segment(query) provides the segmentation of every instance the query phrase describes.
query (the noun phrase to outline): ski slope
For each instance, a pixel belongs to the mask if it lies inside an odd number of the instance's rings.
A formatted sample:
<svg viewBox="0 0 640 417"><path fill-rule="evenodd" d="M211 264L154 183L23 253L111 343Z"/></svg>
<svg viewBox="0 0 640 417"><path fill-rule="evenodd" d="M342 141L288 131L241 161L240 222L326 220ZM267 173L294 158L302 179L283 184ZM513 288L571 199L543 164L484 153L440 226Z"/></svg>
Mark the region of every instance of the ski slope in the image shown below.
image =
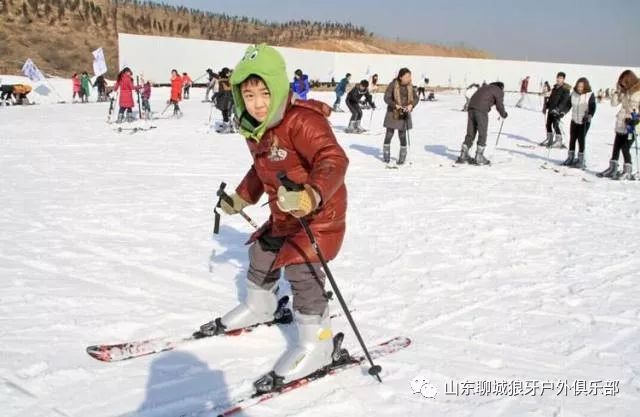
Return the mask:
<svg viewBox="0 0 640 417"><path fill-rule="evenodd" d="M605 103L599 106L588 136L587 171L539 169L564 159L567 152L533 146L544 138L544 121L537 98L531 97L525 110L512 107L519 95L507 95L508 112L498 149L493 148L500 123L494 110L490 116L488 155L493 167L452 166L467 128L462 95L440 94L436 103L422 102L415 110L408 167L386 170L380 159L384 111L374 112L369 135L344 134L350 113L332 114L331 122L350 159L347 181L349 193L348 228L342 252L330 265L365 339L373 344L401 334L412 338L412 347L382 359L383 385L357 369L328 378L247 411L246 416L369 416L526 417L637 416L640 408L640 242L640 183L599 180L592 173L606 168L611 150L615 110ZM265 372L294 337L293 328L261 328L246 336L199 341L170 352L118 363L99 363L84 352L87 345L185 334L232 307L243 294L247 260L245 241L253 229L240 216L223 217L220 235L212 235L214 194L222 180L234 187L250 166L249 152L239 135L218 135L207 128L210 106L200 101L205 91L192 88L192 98L182 103L184 118L153 120L154 130L121 134L105 123L108 103L54 104L55 98L34 98L41 105L0 108L0 388L2 417L174 417L192 415L204 405L222 404ZM619 381L617 395L566 395L548 391L541 395L452 395L447 386L455 381L522 381ZM438 390L435 399L414 393L409 382L423 376ZM347 348L359 350L345 318L335 318L333 331L345 331ZM151 100L153 111L162 111L169 89L154 89ZM260 223L268 218L267 209L255 205L246 212ZM62 80L56 89L69 101L70 81ZM310 96L333 103L332 93L315 93ZM394 159L398 152L397 136L391 149ZM370 113L365 111L363 126L369 127Z"/></svg>

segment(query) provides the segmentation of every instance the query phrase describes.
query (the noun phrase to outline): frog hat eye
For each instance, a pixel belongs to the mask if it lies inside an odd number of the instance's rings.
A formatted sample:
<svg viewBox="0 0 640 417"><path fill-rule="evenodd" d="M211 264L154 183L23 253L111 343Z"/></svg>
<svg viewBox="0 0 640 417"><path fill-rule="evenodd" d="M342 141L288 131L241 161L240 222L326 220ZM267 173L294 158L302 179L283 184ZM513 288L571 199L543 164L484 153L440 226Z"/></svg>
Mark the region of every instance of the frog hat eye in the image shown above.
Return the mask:
<svg viewBox="0 0 640 417"><path fill-rule="evenodd" d="M257 48L254 47L246 53L243 59L244 60L254 60L256 59L258 55L258 51Z"/></svg>

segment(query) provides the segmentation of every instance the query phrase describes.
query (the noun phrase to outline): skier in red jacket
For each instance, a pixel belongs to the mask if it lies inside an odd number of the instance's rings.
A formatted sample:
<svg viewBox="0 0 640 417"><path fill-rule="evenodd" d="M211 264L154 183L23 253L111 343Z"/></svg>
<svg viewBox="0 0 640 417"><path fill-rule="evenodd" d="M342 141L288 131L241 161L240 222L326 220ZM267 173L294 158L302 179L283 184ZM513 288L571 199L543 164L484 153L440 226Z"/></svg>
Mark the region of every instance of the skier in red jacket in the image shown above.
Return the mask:
<svg viewBox="0 0 640 417"><path fill-rule="evenodd" d="M173 115L176 117L182 117L183 114L179 106L179 102L181 101L182 97L182 93L183 81L177 70L173 69L171 72L171 93L169 103L174 105Z"/></svg>
<svg viewBox="0 0 640 417"><path fill-rule="evenodd" d="M304 217L325 257L330 261L338 255L345 233L347 202L347 191L344 180L348 165L348 158L336 138L327 119L332 111L327 104L313 100L294 100L288 82L285 62L280 53L265 44L249 47L230 79L239 126L253 161L244 178L227 201L223 200L221 207L227 214L237 214L247 206L258 203L263 194L268 194L270 218L250 239L246 300L224 315L202 326L201 332L214 335L274 319L278 301L276 296L281 267L292 286L294 319L298 329L297 340L290 345L268 373L253 384L258 392L265 392L311 373L331 363L334 347L327 295L324 290L325 275L318 257L298 219ZM291 191L282 186L277 175L284 171L294 182L305 185L301 191Z"/></svg>
<svg viewBox="0 0 640 417"><path fill-rule="evenodd" d="M182 76L183 92L183 97L185 100L190 98L190 89L192 86L193 82L189 75L185 72L184 72Z"/></svg>
<svg viewBox="0 0 640 417"><path fill-rule="evenodd" d="M121 123L123 120L126 112L126 118L128 122L134 121L133 120L132 110L134 106L133 91L135 90L132 72L129 67L125 67L119 74L113 90L115 91L119 91L119 108L118 117L116 123Z"/></svg>
<svg viewBox="0 0 640 417"><path fill-rule="evenodd" d="M76 102L76 97L81 98L80 92L81 90L81 83L77 73L72 74L72 80L73 94L72 98L73 102Z"/></svg>

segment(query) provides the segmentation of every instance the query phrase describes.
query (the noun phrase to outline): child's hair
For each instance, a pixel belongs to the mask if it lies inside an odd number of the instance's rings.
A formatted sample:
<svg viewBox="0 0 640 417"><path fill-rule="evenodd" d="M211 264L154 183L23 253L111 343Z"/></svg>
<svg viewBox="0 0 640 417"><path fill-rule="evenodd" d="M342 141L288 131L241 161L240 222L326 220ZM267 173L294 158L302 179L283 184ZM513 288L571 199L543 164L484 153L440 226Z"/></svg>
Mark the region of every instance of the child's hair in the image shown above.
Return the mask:
<svg viewBox="0 0 640 417"><path fill-rule="evenodd" d="M368 80L362 79L364 80L361 80L359 84L364 88L368 88L369 87L369 83Z"/></svg>
<svg viewBox="0 0 640 417"><path fill-rule="evenodd" d="M263 79L259 76L255 74L250 74L246 79L241 82L240 86L241 88L247 85L255 85L261 83L266 84Z"/></svg>
<svg viewBox="0 0 640 417"><path fill-rule="evenodd" d="M561 71L562 72L558 72L557 74L557 78L558 77L566 78L566 74L565 73Z"/></svg>
<svg viewBox="0 0 640 417"><path fill-rule="evenodd" d="M176 69L172 69L171 72L177 74L175 75L179 75L179 73Z"/></svg>

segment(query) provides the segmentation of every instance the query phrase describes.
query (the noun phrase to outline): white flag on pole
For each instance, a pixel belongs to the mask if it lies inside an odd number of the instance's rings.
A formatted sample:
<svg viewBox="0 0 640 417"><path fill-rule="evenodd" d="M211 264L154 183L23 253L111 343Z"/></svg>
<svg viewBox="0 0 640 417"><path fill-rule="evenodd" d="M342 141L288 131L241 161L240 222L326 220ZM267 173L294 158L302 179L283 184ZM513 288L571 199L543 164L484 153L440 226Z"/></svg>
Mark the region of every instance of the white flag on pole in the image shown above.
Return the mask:
<svg viewBox="0 0 640 417"><path fill-rule="evenodd" d="M32 81L35 82L44 81L45 77L30 58L25 61L25 62L22 68L22 73Z"/></svg>
<svg viewBox="0 0 640 417"><path fill-rule="evenodd" d="M99 48L92 52L94 58L93 61L93 68L95 76L99 76L105 74L107 71L107 67L105 59L103 49Z"/></svg>

